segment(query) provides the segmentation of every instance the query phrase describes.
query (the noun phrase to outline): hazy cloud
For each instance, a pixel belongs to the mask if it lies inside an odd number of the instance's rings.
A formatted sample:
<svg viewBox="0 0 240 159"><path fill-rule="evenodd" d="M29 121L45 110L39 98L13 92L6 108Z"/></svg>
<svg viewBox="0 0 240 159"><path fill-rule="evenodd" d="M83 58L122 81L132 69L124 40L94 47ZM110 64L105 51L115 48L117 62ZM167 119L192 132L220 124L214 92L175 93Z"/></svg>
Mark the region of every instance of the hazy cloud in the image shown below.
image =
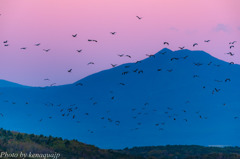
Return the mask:
<svg viewBox="0 0 240 159"><path fill-rule="evenodd" d="M194 29L187 29L186 31L185 29L185 34L190 35L196 34L198 31Z"/></svg>
<svg viewBox="0 0 240 159"><path fill-rule="evenodd" d="M174 27L170 27L169 29L173 31L178 31L180 30Z"/></svg>
<svg viewBox="0 0 240 159"><path fill-rule="evenodd" d="M218 24L214 29L214 31L218 32L222 31L225 32L229 32L230 31L229 27L224 24Z"/></svg>

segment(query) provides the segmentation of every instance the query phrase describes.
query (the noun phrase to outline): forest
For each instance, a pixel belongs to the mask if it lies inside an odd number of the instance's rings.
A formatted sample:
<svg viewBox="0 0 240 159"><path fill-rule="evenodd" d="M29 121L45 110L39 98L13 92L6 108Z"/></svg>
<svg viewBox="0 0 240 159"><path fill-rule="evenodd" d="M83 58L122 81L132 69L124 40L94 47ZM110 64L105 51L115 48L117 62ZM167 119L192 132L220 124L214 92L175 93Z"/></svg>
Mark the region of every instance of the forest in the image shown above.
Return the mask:
<svg viewBox="0 0 240 159"><path fill-rule="evenodd" d="M0 128L0 158L21 158L20 155L21 153L30 154L60 154L55 158L68 159L240 159L240 147L208 147L193 145L177 145L155 146L138 147L128 148L121 150L101 149L92 145L85 144L80 142L76 140L68 140L57 137L40 135L29 134L6 130ZM35 158L32 156L27 156L24 158ZM19 155L14 157L10 155L12 154ZM52 155L46 158L54 158Z"/></svg>

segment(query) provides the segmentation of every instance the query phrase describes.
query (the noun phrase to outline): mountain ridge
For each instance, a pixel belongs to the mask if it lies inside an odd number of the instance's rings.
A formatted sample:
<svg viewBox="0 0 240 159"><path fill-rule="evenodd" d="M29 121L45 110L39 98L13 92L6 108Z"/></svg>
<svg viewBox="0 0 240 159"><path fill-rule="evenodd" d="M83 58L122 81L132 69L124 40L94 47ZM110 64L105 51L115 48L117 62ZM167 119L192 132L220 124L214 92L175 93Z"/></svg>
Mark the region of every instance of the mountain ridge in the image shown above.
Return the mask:
<svg viewBox="0 0 240 159"><path fill-rule="evenodd" d="M124 64L117 67L96 73L72 84L61 86L56 86L40 88L36 87L32 88L1 88L1 93L0 100L2 117L1 117L3 128L17 131L37 134L52 135L69 139L77 139L82 142L95 145L101 148L125 148L123 147L175 144L218 145L238 145L239 133L240 129L238 125L240 116L239 98L240 78L240 69L239 65L233 65L215 58L201 51L179 50L181 51L170 51L166 49L140 62Z"/></svg>

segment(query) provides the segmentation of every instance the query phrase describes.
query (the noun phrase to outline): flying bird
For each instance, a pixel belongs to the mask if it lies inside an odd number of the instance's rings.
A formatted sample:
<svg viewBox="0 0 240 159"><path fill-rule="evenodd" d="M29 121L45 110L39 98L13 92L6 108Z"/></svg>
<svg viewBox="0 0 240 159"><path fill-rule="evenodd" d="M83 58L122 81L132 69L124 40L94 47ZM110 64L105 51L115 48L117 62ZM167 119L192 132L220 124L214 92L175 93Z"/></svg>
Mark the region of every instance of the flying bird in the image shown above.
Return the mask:
<svg viewBox="0 0 240 159"><path fill-rule="evenodd" d="M72 70L73 69L69 69L68 72L71 72Z"/></svg>
<svg viewBox="0 0 240 159"><path fill-rule="evenodd" d="M225 53L231 56L235 55L231 52L227 52L229 53Z"/></svg>
<svg viewBox="0 0 240 159"><path fill-rule="evenodd" d="M23 47L19 49L26 50L26 47Z"/></svg>
<svg viewBox="0 0 240 159"><path fill-rule="evenodd" d="M7 39L6 41L3 41L3 43L8 43Z"/></svg>
<svg viewBox="0 0 240 159"><path fill-rule="evenodd" d="M115 35L117 33L115 32L109 32L113 35Z"/></svg>
<svg viewBox="0 0 240 159"><path fill-rule="evenodd" d="M90 62L86 65L94 64L94 62Z"/></svg>
<svg viewBox="0 0 240 159"><path fill-rule="evenodd" d="M215 87L215 91L218 92L221 90L216 88Z"/></svg>
<svg viewBox="0 0 240 159"><path fill-rule="evenodd" d="M82 49L80 50L76 50L79 54L82 50Z"/></svg>
<svg viewBox="0 0 240 159"><path fill-rule="evenodd" d="M77 34L73 34L75 35L72 35L72 37L77 37Z"/></svg>
<svg viewBox="0 0 240 159"><path fill-rule="evenodd" d="M171 61L175 60L179 60L179 58L174 57L170 59Z"/></svg>
<svg viewBox="0 0 240 159"><path fill-rule="evenodd" d="M136 16L140 21L142 18L143 17Z"/></svg>
<svg viewBox="0 0 240 159"><path fill-rule="evenodd" d="M155 58L155 55L152 55L146 54L146 56Z"/></svg>
<svg viewBox="0 0 240 159"><path fill-rule="evenodd" d="M48 52L51 50L49 49L43 49L43 51Z"/></svg>
<svg viewBox="0 0 240 159"><path fill-rule="evenodd" d="M39 46L40 44L41 43L37 43L36 45L35 43L35 46Z"/></svg>
<svg viewBox="0 0 240 159"><path fill-rule="evenodd" d="M234 47L234 45L232 45L231 44L230 49Z"/></svg>
<svg viewBox="0 0 240 159"><path fill-rule="evenodd" d="M198 46L198 43L194 43L193 46L194 48L197 44Z"/></svg>
<svg viewBox="0 0 240 159"><path fill-rule="evenodd" d="M111 64L112 67L116 67L118 65L116 64Z"/></svg>
<svg viewBox="0 0 240 159"><path fill-rule="evenodd" d="M99 42L96 40L88 39L89 42L93 42L91 41L95 42Z"/></svg>
<svg viewBox="0 0 240 159"><path fill-rule="evenodd" d="M169 43L168 42L164 42L164 45L169 45Z"/></svg>
<svg viewBox="0 0 240 159"><path fill-rule="evenodd" d="M57 83L53 83L49 86L52 86L56 84Z"/></svg>
<svg viewBox="0 0 240 159"><path fill-rule="evenodd" d="M184 45L183 47L179 47L180 50L181 48L181 50L185 48Z"/></svg>
<svg viewBox="0 0 240 159"><path fill-rule="evenodd" d="M132 57L129 55L124 55L126 56L130 58Z"/></svg>
<svg viewBox="0 0 240 159"><path fill-rule="evenodd" d="M225 82L229 81L230 83L231 79L229 78L227 78L226 77Z"/></svg>
<svg viewBox="0 0 240 159"><path fill-rule="evenodd" d="M120 54L117 56L122 57L124 56L124 54Z"/></svg>
<svg viewBox="0 0 240 159"><path fill-rule="evenodd" d="M83 84L81 83L77 83L76 86L80 86L78 85L83 86Z"/></svg>
<svg viewBox="0 0 240 159"><path fill-rule="evenodd" d="M229 42L229 44L233 44L237 42L238 41L232 41L234 42Z"/></svg>
<svg viewBox="0 0 240 159"><path fill-rule="evenodd" d="M210 42L210 40L204 40L204 42Z"/></svg>

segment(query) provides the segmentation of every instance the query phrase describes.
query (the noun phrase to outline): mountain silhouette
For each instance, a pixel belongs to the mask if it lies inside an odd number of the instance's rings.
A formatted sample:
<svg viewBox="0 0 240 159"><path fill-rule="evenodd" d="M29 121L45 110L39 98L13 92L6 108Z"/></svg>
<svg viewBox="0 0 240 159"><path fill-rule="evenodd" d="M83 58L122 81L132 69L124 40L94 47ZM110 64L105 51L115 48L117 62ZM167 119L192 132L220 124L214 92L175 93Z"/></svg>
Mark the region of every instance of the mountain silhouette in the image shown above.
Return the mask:
<svg viewBox="0 0 240 159"><path fill-rule="evenodd" d="M1 84L0 95L1 114L0 119L4 129L14 130L22 132L57 136L69 139L77 139L82 142L95 145L101 148L120 148L136 146L145 146L175 144L216 145L239 145L240 133L240 105L239 93L240 85L240 66L236 64L230 64L215 58L203 51L194 51L186 50L172 51L165 48L156 54L136 63L127 63L89 76L72 84L60 86L44 87L3 87Z"/></svg>

